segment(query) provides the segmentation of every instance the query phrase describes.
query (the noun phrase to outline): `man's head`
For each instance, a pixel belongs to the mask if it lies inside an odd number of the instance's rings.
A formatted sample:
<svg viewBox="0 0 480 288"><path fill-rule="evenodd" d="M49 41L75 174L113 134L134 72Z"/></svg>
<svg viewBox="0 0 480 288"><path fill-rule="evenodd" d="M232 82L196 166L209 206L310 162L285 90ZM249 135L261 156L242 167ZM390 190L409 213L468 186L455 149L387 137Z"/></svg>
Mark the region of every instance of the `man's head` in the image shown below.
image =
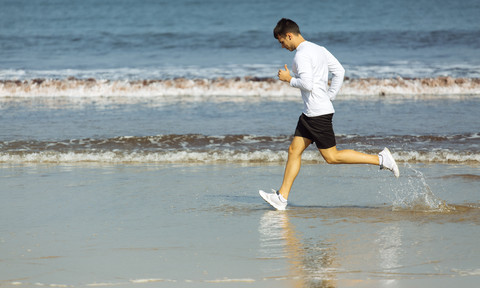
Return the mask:
<svg viewBox="0 0 480 288"><path fill-rule="evenodd" d="M277 24L273 31L275 39L279 39L279 37L285 37L287 33L291 33L295 35L297 35L301 34L300 31L299 26L292 20L286 18L282 18Z"/></svg>
<svg viewBox="0 0 480 288"><path fill-rule="evenodd" d="M286 18L282 18L277 24L273 32L274 36L282 46L284 48L290 51L294 51L300 43L304 41L304 40L301 34L298 26L295 22L291 20Z"/></svg>

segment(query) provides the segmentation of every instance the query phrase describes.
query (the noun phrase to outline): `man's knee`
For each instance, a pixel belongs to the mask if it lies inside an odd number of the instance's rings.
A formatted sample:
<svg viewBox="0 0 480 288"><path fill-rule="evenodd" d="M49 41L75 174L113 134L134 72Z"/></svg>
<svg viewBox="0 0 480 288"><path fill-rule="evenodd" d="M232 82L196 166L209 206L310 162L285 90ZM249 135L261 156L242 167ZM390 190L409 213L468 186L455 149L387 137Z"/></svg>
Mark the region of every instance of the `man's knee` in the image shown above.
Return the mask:
<svg viewBox="0 0 480 288"><path fill-rule="evenodd" d="M289 156L292 156L301 157L301 156L303 152L311 143L312 142L308 139L299 137L295 137L291 144L290 145L288 150Z"/></svg>
<svg viewBox="0 0 480 288"><path fill-rule="evenodd" d="M329 164L337 164L341 163L340 159L338 157L338 150L337 150L334 148L326 150L320 150L321 154L325 161Z"/></svg>
<svg viewBox="0 0 480 288"><path fill-rule="evenodd" d="M325 161L329 164L338 164L341 162L334 156L336 155L330 155L326 156L324 155L323 157Z"/></svg>
<svg viewBox="0 0 480 288"><path fill-rule="evenodd" d="M303 153L303 149L300 147L296 145L293 144L289 146L288 152L289 156L299 156Z"/></svg>

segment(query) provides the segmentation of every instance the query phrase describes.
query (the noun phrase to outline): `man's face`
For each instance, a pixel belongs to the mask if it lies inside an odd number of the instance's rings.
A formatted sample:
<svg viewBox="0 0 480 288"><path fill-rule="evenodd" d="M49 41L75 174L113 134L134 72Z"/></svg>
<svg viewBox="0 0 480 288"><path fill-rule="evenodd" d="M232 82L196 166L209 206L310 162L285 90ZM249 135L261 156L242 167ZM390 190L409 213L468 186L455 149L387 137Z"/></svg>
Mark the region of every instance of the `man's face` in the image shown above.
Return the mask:
<svg viewBox="0 0 480 288"><path fill-rule="evenodd" d="M296 48L292 40L292 36L287 33L287 35L283 36L278 36L278 41L282 46L282 48L284 48L290 51L294 51Z"/></svg>

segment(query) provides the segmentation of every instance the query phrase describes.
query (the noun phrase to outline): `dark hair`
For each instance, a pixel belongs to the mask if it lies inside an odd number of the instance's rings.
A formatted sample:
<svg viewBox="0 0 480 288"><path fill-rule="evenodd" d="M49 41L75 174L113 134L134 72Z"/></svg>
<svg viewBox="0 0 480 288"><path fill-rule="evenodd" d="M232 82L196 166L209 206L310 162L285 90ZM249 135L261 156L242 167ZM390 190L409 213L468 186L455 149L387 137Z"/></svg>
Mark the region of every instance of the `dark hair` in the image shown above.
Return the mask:
<svg viewBox="0 0 480 288"><path fill-rule="evenodd" d="M279 36L284 36L288 33L292 33L296 35L302 34L300 32L299 26L292 20L286 18L282 18L277 24L273 31L274 36L277 40Z"/></svg>

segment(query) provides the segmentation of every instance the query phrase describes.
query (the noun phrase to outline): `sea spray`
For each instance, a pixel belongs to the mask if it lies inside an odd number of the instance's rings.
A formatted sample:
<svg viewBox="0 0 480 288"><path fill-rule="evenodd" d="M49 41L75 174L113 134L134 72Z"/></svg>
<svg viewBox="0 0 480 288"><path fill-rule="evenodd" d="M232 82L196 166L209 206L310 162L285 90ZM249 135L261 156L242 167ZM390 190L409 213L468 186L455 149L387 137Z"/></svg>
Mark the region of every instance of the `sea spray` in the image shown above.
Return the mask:
<svg viewBox="0 0 480 288"><path fill-rule="evenodd" d="M389 195L392 205L392 209L395 211L403 211L407 210L411 211L428 212L440 212L442 213L451 211L455 209L447 205L445 201L436 196L428 184L423 173L413 168L409 163L405 163L401 178L393 182L391 191L394 192Z"/></svg>

